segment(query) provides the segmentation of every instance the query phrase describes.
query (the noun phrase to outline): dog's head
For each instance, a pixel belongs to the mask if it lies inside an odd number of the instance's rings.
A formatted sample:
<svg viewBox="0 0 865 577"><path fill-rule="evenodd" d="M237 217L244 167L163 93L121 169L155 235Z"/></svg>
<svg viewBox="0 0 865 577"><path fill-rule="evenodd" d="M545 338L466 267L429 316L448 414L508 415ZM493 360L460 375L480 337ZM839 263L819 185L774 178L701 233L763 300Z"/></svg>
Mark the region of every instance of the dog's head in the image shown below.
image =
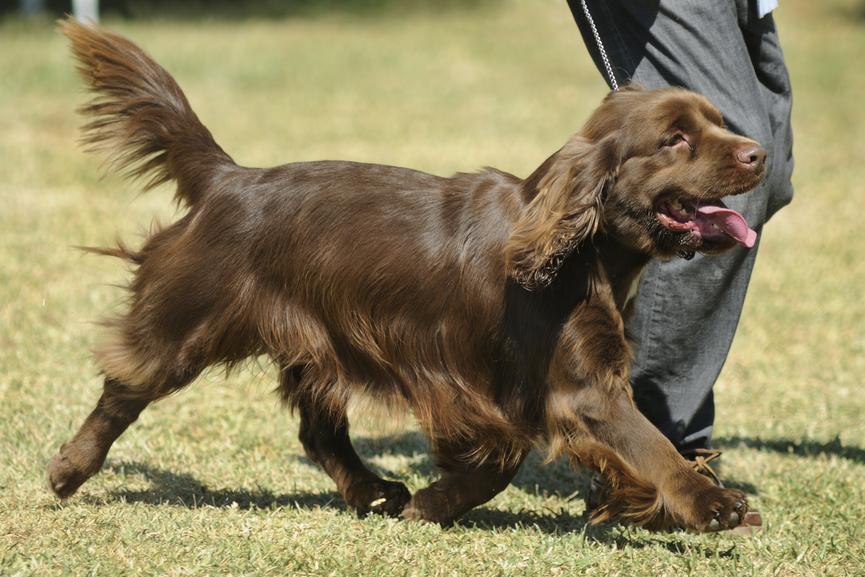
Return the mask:
<svg viewBox="0 0 865 577"><path fill-rule="evenodd" d="M747 192L762 180L767 152L756 142L728 131L718 110L703 96L681 89L643 90L632 86L609 94L580 131L523 182L523 194L529 202L512 231L506 249L510 274L522 285L530 290L549 285L566 257L588 241L601 229L624 245L651 256L690 258L695 252L718 253L737 245L753 246L757 235L739 214L723 206L722 197Z"/></svg>

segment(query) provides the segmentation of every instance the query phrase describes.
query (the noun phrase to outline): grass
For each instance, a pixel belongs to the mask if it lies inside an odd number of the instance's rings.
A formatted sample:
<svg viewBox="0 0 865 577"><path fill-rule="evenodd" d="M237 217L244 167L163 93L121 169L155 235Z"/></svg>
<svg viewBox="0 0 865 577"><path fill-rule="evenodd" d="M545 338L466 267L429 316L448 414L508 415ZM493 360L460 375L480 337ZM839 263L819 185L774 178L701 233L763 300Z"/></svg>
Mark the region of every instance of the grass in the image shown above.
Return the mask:
<svg viewBox="0 0 865 577"><path fill-rule="evenodd" d="M865 555L865 403L860 375L865 374L865 265L860 204L865 198L865 119L860 55L865 54L865 15L854 0L783 1L777 16L795 89L796 200L767 226L739 333L717 390L717 437L725 452L724 477L752 492L768 526L758 537L740 540L729 535L657 534L615 526L587 528L582 516L585 481L560 462L543 468L533 455L511 487L452 529L374 518L359 520L344 509L328 477L302 457L295 419L277 407L272 368L255 365L227 380L211 373L184 392L151 408L115 446L103 471L68 502L59 504L45 487L44 464L83 419L97 399L101 385L87 351L97 338L92 321L122 306L124 271L115 261L79 254L71 245L110 243L117 234L133 239L154 217L171 218L170 189L139 196L135 186L98 172L98 161L74 147L79 120L72 111L84 99L64 45L47 22L0 21L0 484L0 575L666 575L862 575ZM566 139L603 95L601 79L588 61L568 12L562 2L513 0L433 13L428 10L358 15L326 12L303 18L109 21L111 25L141 43L178 78L199 114L225 148L242 164L266 165L301 159L342 158L406 165L442 174L491 165L525 175ZM368 420L355 428L359 451L378 470L420 488L436 475L411 421Z"/></svg>

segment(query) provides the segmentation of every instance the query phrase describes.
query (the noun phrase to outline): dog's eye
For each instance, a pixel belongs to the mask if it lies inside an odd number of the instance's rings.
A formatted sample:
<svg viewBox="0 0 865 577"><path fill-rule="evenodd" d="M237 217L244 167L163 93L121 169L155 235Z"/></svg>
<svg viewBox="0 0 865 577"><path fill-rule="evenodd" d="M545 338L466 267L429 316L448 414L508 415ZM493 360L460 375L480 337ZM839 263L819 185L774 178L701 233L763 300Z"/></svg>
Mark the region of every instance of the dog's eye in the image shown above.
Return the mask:
<svg viewBox="0 0 865 577"><path fill-rule="evenodd" d="M665 144L667 146L674 146L681 143L686 141L683 134L677 133L670 137Z"/></svg>
<svg viewBox="0 0 865 577"><path fill-rule="evenodd" d="M693 151L693 147L688 139L684 133L678 132L667 138L663 143L663 147L669 147L686 146Z"/></svg>

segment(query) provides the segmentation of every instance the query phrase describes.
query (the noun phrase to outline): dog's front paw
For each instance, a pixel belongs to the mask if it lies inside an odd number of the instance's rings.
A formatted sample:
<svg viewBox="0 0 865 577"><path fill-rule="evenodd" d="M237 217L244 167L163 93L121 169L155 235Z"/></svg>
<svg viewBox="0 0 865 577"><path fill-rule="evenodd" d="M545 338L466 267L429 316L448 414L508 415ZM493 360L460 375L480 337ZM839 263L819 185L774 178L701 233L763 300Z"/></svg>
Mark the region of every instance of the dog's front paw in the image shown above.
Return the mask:
<svg viewBox="0 0 865 577"><path fill-rule="evenodd" d="M447 495L433 484L434 485L418 490L402 511L401 517L407 520L439 524L443 526L450 526L456 517L449 510Z"/></svg>
<svg viewBox="0 0 865 577"><path fill-rule="evenodd" d="M692 503L683 519L686 526L701 532L713 532L737 528L744 521L749 509L747 498L742 491L714 486L707 486L694 493L691 499Z"/></svg>

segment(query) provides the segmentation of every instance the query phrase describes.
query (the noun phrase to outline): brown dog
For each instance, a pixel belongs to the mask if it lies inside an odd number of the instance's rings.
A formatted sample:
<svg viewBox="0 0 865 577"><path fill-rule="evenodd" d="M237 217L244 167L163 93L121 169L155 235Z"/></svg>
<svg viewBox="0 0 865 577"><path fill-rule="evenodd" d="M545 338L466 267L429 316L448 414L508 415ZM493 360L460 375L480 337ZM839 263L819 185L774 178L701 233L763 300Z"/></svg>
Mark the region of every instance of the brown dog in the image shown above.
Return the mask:
<svg viewBox="0 0 865 577"><path fill-rule="evenodd" d="M152 234L141 249L100 249L136 264L128 314L111 322L109 338L95 353L106 379L102 397L81 428L48 465L51 488L66 498L100 468L112 443L148 404L185 386L209 365L237 363L253 355L267 355L280 366L280 394L301 416L300 438L309 457L324 467L352 508L446 523L504 490L532 446L603 471L613 486L607 503L595 512L595 521L613 517L657 527L677 525L706 531L737 526L748 508L743 493L717 487L694 470L634 406L628 379L629 351L622 316L644 265L653 257L691 256L754 243L754 234L738 214L721 206L720 197L751 190L762 179L765 151L754 142L726 131L719 113L704 97L679 89L651 91L629 88L608 95L584 127L525 180L493 169L445 178L397 167L330 161L290 164L265 170L240 167L215 143L170 75L133 44L109 31L68 20L62 24L87 83L97 96L84 109L86 142L109 153L116 166L156 184L175 180L178 200L189 208L184 218ZM364 466L349 442L346 405L357 392L412 410L430 439L444 476L412 496L403 484L379 478Z"/></svg>

